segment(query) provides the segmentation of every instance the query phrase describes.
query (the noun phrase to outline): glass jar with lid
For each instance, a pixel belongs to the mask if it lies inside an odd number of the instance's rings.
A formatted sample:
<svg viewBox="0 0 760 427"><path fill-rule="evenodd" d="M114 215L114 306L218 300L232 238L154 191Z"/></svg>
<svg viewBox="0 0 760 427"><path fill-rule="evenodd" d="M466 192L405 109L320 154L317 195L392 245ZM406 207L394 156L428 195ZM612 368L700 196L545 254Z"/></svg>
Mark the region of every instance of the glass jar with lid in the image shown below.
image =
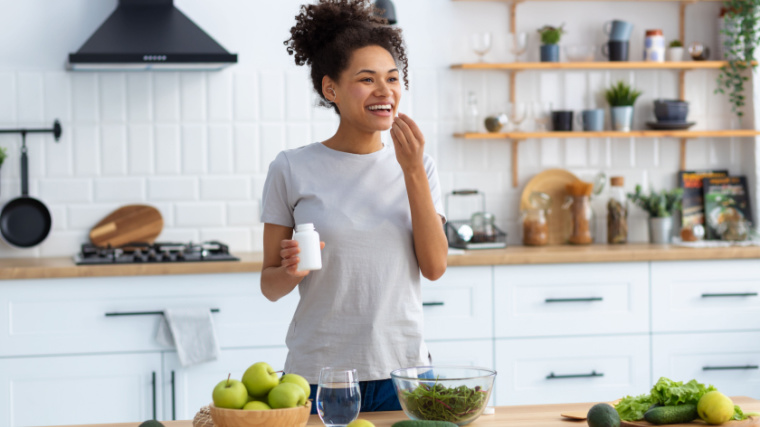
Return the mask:
<svg viewBox="0 0 760 427"><path fill-rule="evenodd" d="M539 246L546 245L549 241L549 225L548 218L550 214L551 198L548 194L540 192L533 192L529 197L530 207L523 210L521 214L522 220L523 240L523 244L527 246Z"/></svg>
<svg viewBox="0 0 760 427"><path fill-rule="evenodd" d="M628 231L627 214L628 216L628 201L623 187L624 183L624 177L616 176L610 178L610 197L607 203L607 239L609 244L618 244L627 243Z"/></svg>

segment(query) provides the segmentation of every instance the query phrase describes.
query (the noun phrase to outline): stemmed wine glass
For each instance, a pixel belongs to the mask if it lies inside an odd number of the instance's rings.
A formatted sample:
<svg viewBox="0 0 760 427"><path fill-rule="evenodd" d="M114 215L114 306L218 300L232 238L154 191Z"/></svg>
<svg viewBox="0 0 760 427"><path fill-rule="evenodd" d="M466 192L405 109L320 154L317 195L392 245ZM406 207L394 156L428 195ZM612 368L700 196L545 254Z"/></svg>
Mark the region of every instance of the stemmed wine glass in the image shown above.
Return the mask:
<svg viewBox="0 0 760 427"><path fill-rule="evenodd" d="M533 102L532 105L532 115L535 122L537 132L538 131L545 131L549 130L549 126L551 121L551 117L552 105L550 102Z"/></svg>
<svg viewBox="0 0 760 427"><path fill-rule="evenodd" d="M360 412L361 400L358 377L356 369L347 369L326 367L321 370L317 389L316 398L317 411L320 418L327 427L344 427L357 418Z"/></svg>
<svg viewBox="0 0 760 427"><path fill-rule="evenodd" d="M524 54L527 50L529 37L527 32L518 32L510 34L510 38L509 42L510 46L510 51L514 56L516 62L520 62L520 56Z"/></svg>
<svg viewBox="0 0 760 427"><path fill-rule="evenodd" d="M526 117L526 107L524 103L510 103L507 110L507 115L510 122L513 126L513 132L521 132L520 126Z"/></svg>
<svg viewBox="0 0 760 427"><path fill-rule="evenodd" d="M492 36L490 32L484 32L482 33L475 33L471 34L470 40L472 49L479 57L479 62L484 63L484 55L490 50L492 43Z"/></svg>

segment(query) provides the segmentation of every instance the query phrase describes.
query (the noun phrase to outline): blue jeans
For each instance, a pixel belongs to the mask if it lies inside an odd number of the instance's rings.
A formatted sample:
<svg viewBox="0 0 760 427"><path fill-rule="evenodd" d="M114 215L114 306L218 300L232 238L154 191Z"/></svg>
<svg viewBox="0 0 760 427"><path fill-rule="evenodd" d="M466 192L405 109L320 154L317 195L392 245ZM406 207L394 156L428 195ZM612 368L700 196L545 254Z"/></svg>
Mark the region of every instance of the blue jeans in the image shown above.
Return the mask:
<svg viewBox="0 0 760 427"><path fill-rule="evenodd" d="M360 381L361 405L360 412L393 411L402 410L391 379L367 381ZM310 399L313 399L311 414L317 414L316 396L317 390L317 385L310 385L311 389Z"/></svg>

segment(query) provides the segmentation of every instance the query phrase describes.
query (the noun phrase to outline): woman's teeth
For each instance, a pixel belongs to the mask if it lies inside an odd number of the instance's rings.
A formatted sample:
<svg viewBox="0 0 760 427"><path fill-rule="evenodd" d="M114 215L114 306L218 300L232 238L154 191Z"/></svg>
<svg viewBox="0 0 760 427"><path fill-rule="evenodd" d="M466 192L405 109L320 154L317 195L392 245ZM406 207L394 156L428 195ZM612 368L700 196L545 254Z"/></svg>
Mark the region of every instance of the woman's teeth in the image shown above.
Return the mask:
<svg viewBox="0 0 760 427"><path fill-rule="evenodd" d="M391 110L391 105L387 104L389 105L373 105L368 107L369 110Z"/></svg>

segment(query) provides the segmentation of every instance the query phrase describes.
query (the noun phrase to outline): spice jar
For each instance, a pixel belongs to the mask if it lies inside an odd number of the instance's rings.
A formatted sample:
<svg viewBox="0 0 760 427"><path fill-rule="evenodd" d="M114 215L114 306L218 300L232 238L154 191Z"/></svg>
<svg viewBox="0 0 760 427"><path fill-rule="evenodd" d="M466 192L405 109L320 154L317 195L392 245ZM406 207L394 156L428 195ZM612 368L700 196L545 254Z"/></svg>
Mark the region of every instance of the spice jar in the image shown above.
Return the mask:
<svg viewBox="0 0 760 427"><path fill-rule="evenodd" d="M471 240L473 243L492 242L496 241L495 224L494 225L495 220L494 215L488 212L476 212L471 217L471 221L470 221L473 232L473 236Z"/></svg>
<svg viewBox="0 0 760 427"><path fill-rule="evenodd" d="M530 207L522 210L523 234L523 244L527 246L539 246L546 245L549 240L549 228L548 217L550 213L551 198L548 194L540 192L533 192L529 197Z"/></svg>
<svg viewBox="0 0 760 427"><path fill-rule="evenodd" d="M594 184L582 181L577 182L566 185L566 189L569 195L563 208L570 210L572 221L572 229L570 237L568 241L573 244L590 244L594 241L593 234L594 214L590 202L590 198Z"/></svg>
<svg viewBox="0 0 760 427"><path fill-rule="evenodd" d="M623 188L624 182L624 177L610 177L611 186L610 191L610 198L607 204L607 235L609 244L619 244L627 242L628 229L627 218L628 209L627 202L627 198Z"/></svg>

